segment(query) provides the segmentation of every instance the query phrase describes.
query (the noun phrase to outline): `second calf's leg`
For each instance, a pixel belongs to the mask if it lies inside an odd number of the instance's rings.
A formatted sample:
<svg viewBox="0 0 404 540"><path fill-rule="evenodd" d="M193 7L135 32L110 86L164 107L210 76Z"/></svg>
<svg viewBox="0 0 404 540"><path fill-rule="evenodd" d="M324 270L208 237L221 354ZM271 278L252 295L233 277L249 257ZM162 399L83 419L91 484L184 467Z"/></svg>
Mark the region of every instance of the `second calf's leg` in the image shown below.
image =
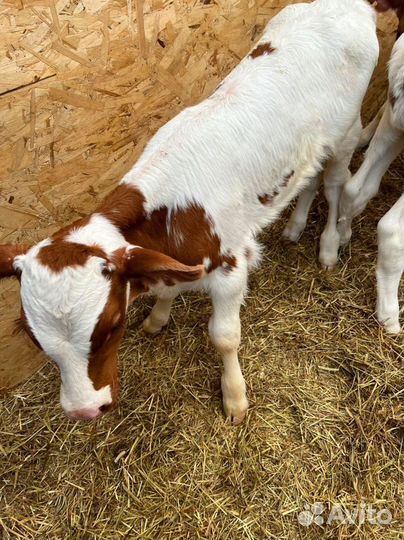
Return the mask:
<svg viewBox="0 0 404 540"><path fill-rule="evenodd" d="M319 260L323 267L327 269L331 269L337 264L339 247L341 243L341 237L337 226L339 215L339 208L341 195L344 185L348 182L351 177L349 166L353 153L357 145L360 135L362 127L360 118L358 118L347 134L346 138L342 141L337 153L329 162L324 172L324 191L326 199L328 203L328 216L326 225L320 240L320 249Z"/></svg>
<svg viewBox="0 0 404 540"><path fill-rule="evenodd" d="M158 298L150 313L143 323L143 328L147 333L154 334L160 332L163 327L168 323L170 315L172 304L175 298Z"/></svg>
<svg viewBox="0 0 404 540"><path fill-rule="evenodd" d="M318 190L320 180L320 176L317 176L311 180L309 185L300 193L295 207L283 232L283 236L296 243L299 239L306 226L310 208Z"/></svg>
<svg viewBox="0 0 404 540"><path fill-rule="evenodd" d="M377 279L377 317L388 333L397 333L400 331L399 316L399 298L398 294L400 281L404 271L404 193L395 204L379 222L378 227L378 244Z"/></svg>

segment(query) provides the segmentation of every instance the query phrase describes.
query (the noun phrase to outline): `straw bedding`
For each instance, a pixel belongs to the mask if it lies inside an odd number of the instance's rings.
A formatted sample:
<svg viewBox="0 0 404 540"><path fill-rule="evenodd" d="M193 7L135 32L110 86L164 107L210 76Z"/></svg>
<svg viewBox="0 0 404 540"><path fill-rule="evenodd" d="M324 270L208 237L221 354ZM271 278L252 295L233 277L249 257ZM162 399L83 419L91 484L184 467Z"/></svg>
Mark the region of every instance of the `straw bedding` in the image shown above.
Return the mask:
<svg viewBox="0 0 404 540"><path fill-rule="evenodd" d="M191 296L177 299L169 325L158 337L146 337L139 328L152 303L151 298L138 302L130 312L120 356L121 394L118 409L93 424L78 424L65 419L58 404L59 375L51 364L3 400L0 424L0 451L2 455L2 486L0 510L1 537L5 539L177 538L238 539L260 538L315 539L353 538L359 540L403 538L401 449L402 413L402 337L387 337L374 319L375 290L376 222L400 194L403 163L400 159L390 168L383 191L355 224L352 246L343 253L338 270L327 274L316 265L318 238L326 217L326 204L321 196L316 203L300 245L285 244L280 238L284 218L261 236L266 252L262 266L251 276L250 289L242 315L243 338L240 354L252 404L245 424L235 429L222 417L219 386L220 360L208 342L206 327L211 307L205 297ZM306 503L322 502L328 511L335 502L350 510L362 503L389 509L394 519L389 525L361 524L299 525L298 515Z"/></svg>

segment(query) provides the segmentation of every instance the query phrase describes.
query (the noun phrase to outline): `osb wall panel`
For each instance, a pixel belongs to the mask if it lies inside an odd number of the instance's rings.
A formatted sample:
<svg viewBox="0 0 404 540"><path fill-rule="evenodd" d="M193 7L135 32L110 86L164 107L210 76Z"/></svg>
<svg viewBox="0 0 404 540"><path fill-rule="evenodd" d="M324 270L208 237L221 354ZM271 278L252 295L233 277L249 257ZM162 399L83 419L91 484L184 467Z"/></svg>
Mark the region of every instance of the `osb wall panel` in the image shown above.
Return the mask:
<svg viewBox="0 0 404 540"><path fill-rule="evenodd" d="M24 241L33 242L41 239L66 222L88 213L132 165L153 133L165 122L183 108L207 96L248 50L269 19L285 5L293 2L286 0L44 0L3 0L0 9L0 156L0 242ZM15 320L19 311L17 285L13 280L2 281L0 289L0 389L15 385L35 371L45 359L20 335L15 335ZM365 104L368 118L383 101L385 87L385 65L393 40L395 16L383 16L379 24L382 53L374 83Z"/></svg>

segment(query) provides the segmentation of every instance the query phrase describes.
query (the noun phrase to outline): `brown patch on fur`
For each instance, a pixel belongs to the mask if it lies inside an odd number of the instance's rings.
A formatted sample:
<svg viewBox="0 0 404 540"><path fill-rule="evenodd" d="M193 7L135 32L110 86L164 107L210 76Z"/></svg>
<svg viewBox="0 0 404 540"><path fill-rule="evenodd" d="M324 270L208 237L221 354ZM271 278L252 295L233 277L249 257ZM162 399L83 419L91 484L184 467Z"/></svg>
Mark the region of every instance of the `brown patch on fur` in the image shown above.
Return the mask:
<svg viewBox="0 0 404 540"><path fill-rule="evenodd" d="M296 172L293 170L291 170L290 173L289 173L285 176L281 185L282 187L286 187L287 186L290 179L294 174Z"/></svg>
<svg viewBox="0 0 404 540"><path fill-rule="evenodd" d="M126 278L115 271L111 276L111 289L107 303L95 327L91 337L91 349L88 368L88 374L93 383L95 389L97 390L110 384L112 397L112 402L111 406L113 406L117 399L119 387L118 374L118 348L124 333L124 327L126 311Z"/></svg>
<svg viewBox="0 0 404 540"><path fill-rule="evenodd" d="M121 230L125 230L136 225L136 223L144 217L144 206L145 200L143 195L138 189L127 184L120 184L107 196L95 212L102 214L105 217Z"/></svg>
<svg viewBox="0 0 404 540"><path fill-rule="evenodd" d="M189 266L195 266L201 264L205 258L209 258L211 262L209 272L221 266L235 267L237 263L236 259L230 254L221 254L221 241L213 229L213 225L202 207L192 204L186 208L174 210L170 215L166 207L156 210L147 218L143 219L137 226L126 231L125 236L128 242L165 254L182 263Z"/></svg>
<svg viewBox="0 0 404 540"><path fill-rule="evenodd" d="M57 241L53 241L50 245L42 247L38 254L38 260L44 265L57 274L67 267L72 266L80 266L85 265L90 256L94 256L106 259L106 254L102 249L95 245L91 246L84 245L71 242Z"/></svg>
<svg viewBox="0 0 404 540"><path fill-rule="evenodd" d="M0 278L16 275L16 271L15 271L13 266L14 260L16 256L24 254L28 251L29 247L24 245L19 244L15 245L5 244L7 245L0 245Z"/></svg>
<svg viewBox="0 0 404 540"><path fill-rule="evenodd" d="M258 199L260 203L267 206L271 204L274 201L275 197L279 195L282 188L286 188L288 184L290 179L294 175L295 171L291 169L291 172L286 175L282 180L280 184L274 188L274 190L272 194L267 194L267 193L260 195L258 195Z"/></svg>
<svg viewBox="0 0 404 540"><path fill-rule="evenodd" d="M249 55L250 57L254 59L260 56L266 55L270 54L276 50L276 49L272 47L270 42L266 43L265 43L257 45Z"/></svg>
<svg viewBox="0 0 404 540"><path fill-rule="evenodd" d="M234 255L228 254L222 256L222 261L223 259L222 266L223 270L227 273L230 273L237 265L237 261Z"/></svg>
<svg viewBox="0 0 404 540"><path fill-rule="evenodd" d="M278 196L280 192L278 188L275 188L273 194L271 195L266 193L261 195L258 195L258 198L259 202L263 205L268 206L272 204L276 196Z"/></svg>
<svg viewBox="0 0 404 540"><path fill-rule="evenodd" d="M261 204L264 205L269 205L273 202L274 198L275 195L264 194L262 195L258 195L258 199Z"/></svg>
<svg viewBox="0 0 404 540"><path fill-rule="evenodd" d="M376 0L376 2L375 7L377 11L382 11L380 12L386 11L390 9L398 11L402 5L402 0Z"/></svg>
<svg viewBox="0 0 404 540"><path fill-rule="evenodd" d="M145 200L143 196L137 188L128 186L127 184L119 184L113 191L108 194L94 213L101 214L121 230L124 230L135 225L138 221L144 217L144 212L143 208ZM92 214L65 226L53 235L51 239L60 240L65 240L67 236L75 230L85 227L90 221Z"/></svg>

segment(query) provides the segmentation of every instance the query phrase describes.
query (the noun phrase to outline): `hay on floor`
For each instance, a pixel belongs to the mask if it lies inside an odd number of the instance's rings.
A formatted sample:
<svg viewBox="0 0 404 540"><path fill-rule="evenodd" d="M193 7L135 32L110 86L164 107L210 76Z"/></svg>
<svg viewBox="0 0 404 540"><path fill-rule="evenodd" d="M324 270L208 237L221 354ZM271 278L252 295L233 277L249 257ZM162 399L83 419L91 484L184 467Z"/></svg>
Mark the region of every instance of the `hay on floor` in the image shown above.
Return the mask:
<svg viewBox="0 0 404 540"><path fill-rule="evenodd" d="M158 337L146 337L139 326L153 303L148 299L137 302L130 314L120 356L121 392L118 409L91 425L67 421L58 405L59 375L50 363L1 402L0 435L2 478L0 528L3 539L79 539L269 539L400 539L403 535L401 448L402 444L402 337L388 337L374 318L375 290L376 222L400 195L403 162L398 160L390 170L383 191L355 223L352 245L342 254L339 268L331 274L320 270L316 262L318 239L326 219L327 207L322 197L317 201L300 245L285 244L280 238L284 218L261 237L266 250L262 266L251 277L249 294L242 312L242 342L240 353L251 405L246 422L236 429L226 423L221 413L220 360L208 341L207 324L211 306L205 297L188 295L177 299L169 325ZM326 514L334 503L351 512L361 503L390 510L393 519L388 525L362 524L299 525L298 516L306 505L323 502Z"/></svg>

